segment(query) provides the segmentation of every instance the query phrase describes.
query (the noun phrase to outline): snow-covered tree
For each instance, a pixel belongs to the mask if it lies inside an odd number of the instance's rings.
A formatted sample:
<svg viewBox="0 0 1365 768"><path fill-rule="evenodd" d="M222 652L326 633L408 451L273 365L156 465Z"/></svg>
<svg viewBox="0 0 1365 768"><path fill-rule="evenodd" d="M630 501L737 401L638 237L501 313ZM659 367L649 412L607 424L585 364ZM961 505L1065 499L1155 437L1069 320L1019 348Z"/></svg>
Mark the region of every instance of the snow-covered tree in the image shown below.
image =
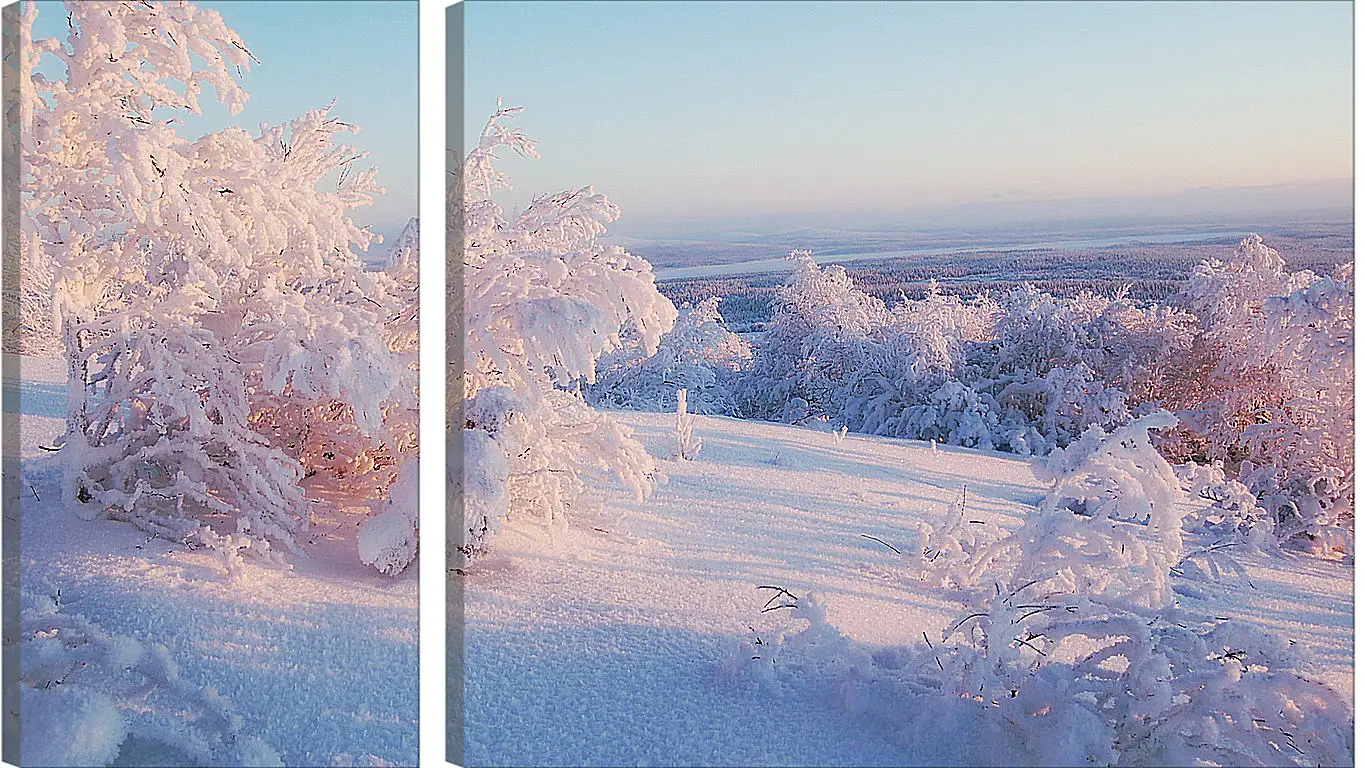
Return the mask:
<svg viewBox="0 0 1365 768"><path fill-rule="evenodd" d="M1029 286L1011 291L999 302L982 297L970 302L944 294L934 284L923 301L902 300L893 308L856 288L841 267L819 268L808 256L797 252L798 269L780 290L776 315L757 348L738 401L739 413L771 419L829 418L857 432L940 441L1037 455L1067 445L1093 424L1111 428L1128 420L1133 408L1150 404L1168 367L1190 347L1194 333L1194 317L1172 309L1139 306L1123 295L1108 298L1086 293L1063 299Z"/></svg>
<svg viewBox="0 0 1365 768"><path fill-rule="evenodd" d="M651 355L677 318L673 305L656 290L651 265L620 248L604 246L596 240L620 211L590 186L539 197L509 222L491 193L508 182L495 165L500 147L534 157L534 142L502 122L520 110L499 107L464 162L462 208L449 224L463 246L464 369L462 373L465 520L451 522L464 532L458 550L465 558L485 549L487 535L507 520L562 526L582 493L586 476L613 476L639 497L650 488L653 462L625 428L587 404L580 387L595 382L599 357L620 347L627 332Z"/></svg>
<svg viewBox="0 0 1365 768"><path fill-rule="evenodd" d="M736 385L739 373L752 357L751 345L726 328L719 310L720 299L716 297L693 306L683 305L673 328L661 337L656 351L650 356L638 341L628 338L622 348L601 358L598 365L597 382L586 389L588 398L597 404L632 410L667 411L678 389L687 389L694 412L704 414L729 414L735 410L732 388Z"/></svg>
<svg viewBox="0 0 1365 768"><path fill-rule="evenodd" d="M944 296L934 284L924 301L903 301L885 315L885 322L846 348L850 363L834 394L833 412L839 421L856 431L882 435L938 440L947 439L961 432L939 420L950 416L939 409L935 396L948 384L964 374L966 350L971 343L983 341L989 331L992 305L969 305L956 296ZM965 444L971 444L972 436L961 433Z"/></svg>
<svg viewBox="0 0 1365 768"><path fill-rule="evenodd" d="M890 314L883 301L858 290L842 266L819 268L808 251L796 250L789 256L797 262L796 271L778 291L774 317L756 351L741 394L740 410L744 415L767 419L827 415L834 402L834 394L850 368L848 348L889 321ZM791 404L801 402L801 413L792 413Z"/></svg>
<svg viewBox="0 0 1365 768"><path fill-rule="evenodd" d="M1003 296L995 327L995 339L975 351L984 373L976 387L998 405L1000 425L997 440L1002 448L1024 454L1044 454L1053 449L1065 446L1093 423L1108 428L1124 422L1129 416L1125 394L1108 384L1097 374L1088 324L1094 310L1093 302L1068 300L1047 294L1029 285Z"/></svg>
<svg viewBox="0 0 1365 768"><path fill-rule="evenodd" d="M398 366L399 381L381 407L387 440L367 448L367 463L384 475L379 487L388 486L387 496L380 505L380 512L362 525L358 540L360 559L385 573L396 573L407 567L416 555L419 525L418 461L419 413L419 262L418 219L412 218L387 254L385 270L377 276L384 290L379 301L386 315L385 341Z"/></svg>
<svg viewBox="0 0 1365 768"><path fill-rule="evenodd" d="M368 466L370 448L390 441L385 405L402 398L403 373L385 333L394 321L383 305L393 286L362 269L359 253L376 238L346 215L381 191L372 172L353 170L364 154L334 139L357 128L320 109L253 135L234 127L190 141L177 133L178 114L197 113L206 86L236 114L247 97L232 75L249 66L254 57L215 12L186 3L72 2L65 38L32 39L36 4L23 14L21 100L23 170L22 238L51 265L54 329L60 334L69 369L65 499L94 513L124 517L168 535L187 535L206 525L260 542L289 547L310 516L298 480L339 461ZM49 78L36 68L41 56L56 57L63 75Z"/></svg>
<svg viewBox="0 0 1365 768"><path fill-rule="evenodd" d="M1243 240L1231 261L1202 263L1193 274L1183 296L1202 324L1197 349L1203 364L1190 370L1203 376L1170 389L1185 407L1182 418L1202 444L1203 459L1225 462L1272 516L1280 540L1305 542L1320 553L1349 550L1353 527L1354 430L1353 273L1349 264L1330 277L1304 271L1289 274L1279 254L1255 234Z"/></svg>

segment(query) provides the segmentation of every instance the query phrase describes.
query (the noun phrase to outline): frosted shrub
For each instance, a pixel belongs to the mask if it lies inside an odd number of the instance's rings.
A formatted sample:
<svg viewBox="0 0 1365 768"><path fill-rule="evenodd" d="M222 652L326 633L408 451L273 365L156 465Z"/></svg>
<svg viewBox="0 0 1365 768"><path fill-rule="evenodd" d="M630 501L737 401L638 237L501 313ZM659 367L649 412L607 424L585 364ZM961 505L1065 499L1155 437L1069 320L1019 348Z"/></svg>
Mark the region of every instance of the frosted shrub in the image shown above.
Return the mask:
<svg viewBox="0 0 1365 768"><path fill-rule="evenodd" d="M1354 412L1353 303L1353 272L1348 264L1331 277L1285 272L1283 258L1254 234L1242 241L1230 262L1208 261L1195 269L1182 296L1201 323L1200 349L1207 360L1199 381L1185 381L1175 394L1189 404L1181 416L1203 444L1203 459L1224 462L1251 491L1273 519L1278 540L1303 544L1320 554L1349 550L1353 535Z"/></svg>
<svg viewBox="0 0 1365 768"><path fill-rule="evenodd" d="M463 467L450 484L452 495L459 499L459 504L451 507L464 509L463 527L459 532L458 543L450 549L458 567L487 551L490 539L498 533L509 512L509 477L507 452L497 440L496 436L479 429L465 429L461 431Z"/></svg>
<svg viewBox="0 0 1365 768"><path fill-rule="evenodd" d="M857 289L841 266L818 267L807 252L795 251L797 270L779 290L775 317L756 349L752 366L745 370L738 405L741 414L790 422L828 418L852 431L889 436L935 439L961 438L966 445L993 444L994 404L951 386L965 376L966 350L988 337L994 305L986 301L969 304L956 297L946 297L934 286L924 301L906 301L889 310L882 301ZM970 403L959 420L954 405Z"/></svg>
<svg viewBox="0 0 1365 768"><path fill-rule="evenodd" d="M52 598L27 592L21 594L18 685L23 719L20 752L25 765L64 766L110 765L118 758L121 748L131 740L157 745L168 764L274 766L284 764L270 746L248 732L242 718L233 711L228 701L212 688L197 686L179 677L178 666L162 644L145 644L131 637L110 635L84 617L63 611Z"/></svg>
<svg viewBox="0 0 1365 768"><path fill-rule="evenodd" d="M1003 449L1026 455L1041 455L1067 445L1092 425L1108 428L1124 422L1129 416L1125 395L1116 389L1104 385L1086 364L1056 366L1037 376L1024 371L1005 372L989 382L987 391L999 411L998 444Z"/></svg>
<svg viewBox="0 0 1365 768"><path fill-rule="evenodd" d="M346 216L381 192L371 171L354 170L364 155L334 138L358 129L321 109L253 134L234 127L190 141L176 134L175 113L198 113L205 85L235 114L247 98L231 75L251 65L252 55L216 13L188 4L69 2L66 39L31 39L37 5L24 9L21 52L21 148L26 169L20 226L26 249L42 253L31 262L51 271L53 329L61 337L69 371L67 432L63 440L67 501L169 535L183 535L203 523L221 535L239 535L288 549L310 515L298 482L308 474L354 475L373 470L376 457L413 450L396 413L415 408L415 391L389 335L401 289L388 277L364 272L358 253L375 239ZM36 71L42 55L55 56L66 68L61 80Z"/></svg>
<svg viewBox="0 0 1365 768"><path fill-rule="evenodd" d="M1056 449L1044 459L1035 460L1035 473L1052 486L1037 509L1030 512L1019 529L1007 535L990 525L968 526L965 519L965 497L949 516L949 524L936 530L925 551L943 551L951 568L951 581L966 586L982 583L1040 584L1043 591L1085 594L1088 598L1132 610L1157 609L1170 603L1169 571L1182 559L1181 516L1176 503L1182 490L1173 469L1151 444L1147 431L1170 428L1177 422L1171 414L1160 411L1108 432L1093 426L1065 449Z"/></svg>
<svg viewBox="0 0 1365 768"><path fill-rule="evenodd" d="M676 394L677 402L676 410L675 431L677 457L682 460L691 460L697 456L702 446L702 441L693 434L695 428L696 416L688 412L687 389L679 389Z"/></svg>
<svg viewBox="0 0 1365 768"><path fill-rule="evenodd" d="M595 383L599 358L621 347L627 334L651 355L675 322L677 311L657 290L649 264L618 247L603 246L596 239L619 214L616 207L589 187L538 197L510 223L490 194L507 181L494 165L499 147L534 156L534 142L502 124L519 109L498 109L462 166L463 207L449 222L464 254L464 360L461 387L466 446L464 487L476 495L465 507L465 521L451 521L466 537L456 548L464 558L487 549L485 537L499 526L498 514L517 524L561 526L582 495L585 478L615 479L641 499L650 487L653 462L625 428L588 405L579 388Z"/></svg>
<svg viewBox="0 0 1365 768"><path fill-rule="evenodd" d="M1189 462L1176 468L1178 477L1191 496L1209 502L1204 510L1189 517L1186 522L1187 529L1202 539L1208 541L1235 541L1246 544L1257 550L1265 550L1274 545L1273 522L1258 505L1258 501L1246 486L1239 481L1226 475L1221 462L1205 465Z"/></svg>
<svg viewBox="0 0 1365 768"><path fill-rule="evenodd" d="M951 380L946 382L930 395L923 422L918 431L922 437L935 443L942 442L973 448L992 449L995 445L995 436L1000 432L1000 416L993 402L970 387L957 380Z"/></svg>
<svg viewBox="0 0 1365 768"><path fill-rule="evenodd" d="M381 504L379 513L362 524L358 540L358 549L361 562L375 567L380 573L391 575L401 572L413 561L417 553L419 521L419 459L414 457L403 462L396 480L389 488L389 498Z"/></svg>
<svg viewBox="0 0 1365 768"><path fill-rule="evenodd" d="M418 435L419 401L418 380L419 368L418 327L419 323L418 280L419 267L418 220L413 218L404 229L388 256L388 265L380 275L385 283L383 306L391 315L385 327L385 342L398 367L399 377L395 387L381 404L385 441L367 444L365 465L372 467L392 467L379 487L387 487L387 497L378 503L378 515L363 523L357 543L360 560L389 575L402 572L416 556L420 529Z"/></svg>
<svg viewBox="0 0 1365 768"><path fill-rule="evenodd" d="M977 386L998 408L997 446L1003 449L1027 455L1040 455L1066 445L1092 424L1109 429L1129 418L1126 395L1096 374L1095 337L1089 324L1097 314L1095 298L1084 295L1069 302L1028 286L1013 290L1002 299L995 325L995 340L973 350L973 358L984 373Z"/></svg>
<svg viewBox="0 0 1365 768"><path fill-rule="evenodd" d="M1245 474L1248 485L1260 489L1274 487L1277 492L1261 493L1270 509L1293 510L1293 516L1281 515L1281 537L1306 536L1318 552L1350 551L1353 541L1354 505L1354 436L1353 265L1345 264L1333 276L1320 278L1284 297L1274 297L1266 301L1266 340L1271 354L1282 363L1291 394L1282 413L1269 423L1250 424L1244 434L1253 460L1263 468Z"/></svg>
<svg viewBox="0 0 1365 768"><path fill-rule="evenodd" d="M1016 534L1019 559L1014 581L1046 580L1061 589L1126 607L1154 609L1170 604L1169 570L1182 556L1181 515L1176 504L1182 489L1171 467L1152 445L1147 431L1173 427L1177 421L1170 413L1160 412L1134 420L1110 433L1093 426L1066 449L1058 449L1034 466L1040 478L1053 484L1036 514L1030 514Z"/></svg>
<svg viewBox="0 0 1365 768"><path fill-rule="evenodd" d="M873 434L928 439L946 438L958 432L940 419L952 418L942 410L941 390L965 374L967 346L984 340L989 332L994 304L968 305L957 297L944 296L934 283L923 301L904 301L891 310L885 321L850 349L848 371L834 395L838 417L854 430ZM969 441L975 436L963 435Z"/></svg>
<svg viewBox="0 0 1365 768"><path fill-rule="evenodd" d="M598 364L597 381L585 391L591 401L600 405L633 410L664 411L670 409L677 389L688 389L693 411L702 414L728 414L736 410L732 390L739 371L748 364L752 354L749 344L726 328L719 311L720 298L712 298L693 306L684 305L673 328L661 337L656 351L648 356L638 340L625 335L622 349L603 355Z"/></svg>
<svg viewBox="0 0 1365 768"><path fill-rule="evenodd" d="M1196 321L1190 313L1169 308L1138 306L1123 294L1110 298L1087 293L1066 300L1029 286L1012 290L999 302L981 297L969 302L943 293L933 284L925 300L904 300L889 310L884 302L857 289L841 266L819 267L806 253L793 252L799 267L779 291L774 319L757 346L752 366L745 370L736 407L741 415L794 422L825 418L852 431L1041 455L1069 444L1094 424L1109 430L1131 419L1134 412L1149 412L1173 361L1184 359L1193 343Z"/></svg>
<svg viewBox="0 0 1365 768"><path fill-rule="evenodd" d="M796 415L790 406L799 401L806 404L802 416L830 414L835 407L835 392L852 366L850 349L891 319L883 301L857 290L842 266L818 267L808 251L796 250L789 256L798 263L794 273L778 291L774 317L757 348L740 395L740 411L745 416L773 419Z"/></svg>
<svg viewBox="0 0 1365 768"><path fill-rule="evenodd" d="M914 644L896 648L861 646L829 624L817 597L803 596L791 601L791 618L807 627L781 630L739 648L729 668L775 693L797 677L820 686L851 713L880 720L917 753L968 765L1181 765L1294 766L1349 765L1353 760L1350 706L1325 685L1304 678L1294 670L1299 663L1282 640L1231 622L1210 626L1116 611L1096 611L1081 598L1038 605L1037 596L1003 593L938 640L918 633ZM1085 649L1064 660L1055 659L1064 643Z"/></svg>
<svg viewBox="0 0 1365 768"><path fill-rule="evenodd" d="M927 577L933 577L939 587L974 587L977 582L975 567L1006 534L999 527L985 520L970 518L968 509L969 501L965 484L961 494L950 503L943 517L934 525L919 522L916 528L917 537L907 554L913 569Z"/></svg>
<svg viewBox="0 0 1365 768"><path fill-rule="evenodd" d="M89 410L75 409L69 417L65 446L67 471L64 483L64 500L85 517L106 516L130 522L169 539L182 539L198 532L204 523L292 549L295 532L307 526L307 503L298 484L303 472L296 461L268 444L251 429L246 384L209 331L178 325L165 327L149 324L98 338L83 351L99 362L97 381L79 391L80 403L90 402Z"/></svg>

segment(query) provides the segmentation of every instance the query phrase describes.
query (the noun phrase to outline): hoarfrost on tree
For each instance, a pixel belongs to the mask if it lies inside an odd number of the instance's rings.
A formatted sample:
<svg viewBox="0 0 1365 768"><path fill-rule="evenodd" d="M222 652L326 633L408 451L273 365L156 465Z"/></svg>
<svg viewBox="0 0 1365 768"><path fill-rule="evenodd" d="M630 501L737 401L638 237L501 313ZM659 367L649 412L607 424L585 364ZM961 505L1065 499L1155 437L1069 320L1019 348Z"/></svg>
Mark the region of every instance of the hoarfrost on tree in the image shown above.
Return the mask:
<svg viewBox="0 0 1365 768"><path fill-rule="evenodd" d="M1319 554L1349 551L1353 541L1354 501L1354 444L1353 267L1345 264L1329 277L1306 271L1289 273L1281 256L1257 235L1244 239L1229 262L1209 261L1197 267L1185 289L1184 298L1200 321L1198 381L1186 382L1186 389L1197 392L1181 415L1198 441L1205 460L1224 462L1270 515L1280 542L1304 544Z"/></svg>
<svg viewBox="0 0 1365 768"><path fill-rule="evenodd" d="M32 39L37 5L26 6L21 22L20 104L25 195L21 201L21 239L51 287L52 327L60 336L69 367L64 500L93 514L125 518L163 535L185 537L205 526L214 534L251 538L253 551L290 550L311 516L299 479L324 469L339 474L363 472L412 448L388 416L395 403L411 403L400 353L392 349L393 305L404 291L390 279L363 271L358 253L376 238L346 215L381 192L372 170L354 170L364 154L334 139L357 128L320 109L255 134L233 127L191 141L177 134L178 114L198 113L206 86L235 114L247 99L234 77L255 59L217 14L190 3L69 3L66 38ZM42 56L56 57L63 75L51 78L36 69Z"/></svg>
<svg viewBox="0 0 1365 768"><path fill-rule="evenodd" d="M504 123L520 109L498 107L454 180L463 185L462 208L450 217L451 236L464 245L463 284L464 371L460 372L466 473L460 484L467 492L464 520L451 522L462 530L462 541L452 550L462 561L486 549L488 535L506 522L554 527L563 525L583 493L585 478L615 479L641 499L650 489L653 461L625 428L587 404L581 388L595 383L599 358L621 347L627 334L651 355L677 319L676 309L657 290L650 265L622 249L601 244L597 238L619 214L618 208L588 186L539 197L509 222L491 194L509 182L495 166L500 147L535 157L534 142Z"/></svg>
<svg viewBox="0 0 1365 768"><path fill-rule="evenodd" d="M702 414L731 414L735 409L733 389L752 356L751 345L725 327L719 308L720 297L713 297L694 306L684 304L672 329L662 336L653 354L649 354L640 341L627 333L621 348L605 355L597 363L597 380L584 391L594 404L631 410L667 411L671 410L677 389L688 389L692 411Z"/></svg>

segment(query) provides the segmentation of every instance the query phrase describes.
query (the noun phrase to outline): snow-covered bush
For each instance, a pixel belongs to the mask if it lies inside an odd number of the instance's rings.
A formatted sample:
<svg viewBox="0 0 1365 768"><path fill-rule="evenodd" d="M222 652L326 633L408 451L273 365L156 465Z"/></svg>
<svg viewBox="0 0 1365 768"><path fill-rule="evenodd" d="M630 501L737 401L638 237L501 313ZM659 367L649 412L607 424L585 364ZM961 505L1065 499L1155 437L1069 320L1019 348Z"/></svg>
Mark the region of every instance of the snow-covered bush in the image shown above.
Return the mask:
<svg viewBox="0 0 1365 768"><path fill-rule="evenodd" d="M688 412L688 391L684 389L678 389L676 395L676 410L675 433L677 457L682 460L690 460L696 457L702 446L701 440L694 435L696 416Z"/></svg>
<svg viewBox="0 0 1365 768"><path fill-rule="evenodd" d="M385 328L387 346L399 367L400 377L397 385L382 406L387 442L368 448L368 463L380 469L394 465L380 487L387 486L387 497L379 505L379 514L363 523L357 543L361 562L375 566L381 573L396 574L406 568L416 556L420 529L418 436L419 400L418 380L419 370L419 288L418 219L410 220L388 253L386 269L378 276L386 282L384 308L392 314Z"/></svg>
<svg viewBox="0 0 1365 768"><path fill-rule="evenodd" d="M1150 411L1170 363L1185 356L1194 336L1195 317L1175 309L1137 305L1122 293L1112 299L1087 293L1069 299L1053 296L1031 286L1015 289L998 301L980 297L972 301L945 295L933 284L924 300L903 300L892 307L857 289L841 266L819 268L807 254L794 252L799 267L779 292L775 317L759 343L736 404L741 415L791 421L829 419L854 431L1039 455L1069 444L1093 424L1109 429L1130 420L1134 410Z"/></svg>
<svg viewBox="0 0 1365 768"><path fill-rule="evenodd" d="M1225 462L1273 518L1278 539L1306 543L1318 553L1349 550L1353 534L1354 419L1353 272L1348 264L1332 276L1288 272L1280 255L1255 234L1243 240L1231 261L1202 263L1190 278L1183 297L1202 324L1197 351L1204 364L1190 369L1197 376L1169 389L1183 407L1181 417L1201 444L1201 460Z"/></svg>
<svg viewBox="0 0 1365 768"><path fill-rule="evenodd" d="M1126 393L1110 385L1097 372L1104 363L1096 359L1097 340L1089 324L1101 314L1094 296L1083 295L1074 300L1061 299L1028 286L1014 290L1002 298L992 341L972 351L983 373L975 386L995 403L1000 414L997 441L1001 448L1028 455L1041 455L1070 443L1092 424L1110 428L1127 420L1129 414Z"/></svg>
<svg viewBox="0 0 1365 768"><path fill-rule="evenodd" d="M970 304L955 296L945 296L934 283L923 301L903 300L882 317L884 321L848 347L848 361L829 408L839 421L856 431L872 434L949 441L958 438L972 446L981 423L970 422L979 411L968 406L961 413L943 407L955 397L951 384L966 374L966 348L988 338L995 304L982 301Z"/></svg>
<svg viewBox="0 0 1365 768"><path fill-rule="evenodd" d="M1007 534L990 521L970 518L968 490L964 484L961 495L955 498L936 525L915 521L913 531L914 537L905 555L911 569L941 587L973 587L977 582L976 566Z"/></svg>
<svg viewBox="0 0 1365 768"><path fill-rule="evenodd" d="M858 290L841 265L821 269L811 257L810 252L797 250L790 253L798 268L778 291L774 316L756 350L739 397L739 412L746 417L792 420L813 415L829 415L835 403L834 395L852 366L848 349L888 322L891 315L882 301ZM798 401L804 405L799 414L791 406Z"/></svg>
<svg viewBox="0 0 1365 768"><path fill-rule="evenodd" d="M649 356L638 341L628 337L620 350L606 354L598 361L597 381L584 391L591 401L599 405L632 410L667 411L678 388L688 390L694 412L704 414L731 414L735 408L731 391L738 373L752 357L750 345L726 327L719 311L720 298L713 298L692 306L684 304L672 329L661 337L656 351Z"/></svg>
<svg viewBox="0 0 1365 768"><path fill-rule="evenodd" d="M382 505L379 513L362 524L358 540L360 561L374 567L382 573L392 575L400 572L408 566L416 556L418 544L419 516L419 459L414 457L403 462L396 481L389 488L389 497Z"/></svg>
<svg viewBox="0 0 1365 768"><path fill-rule="evenodd" d="M987 437L996 422L990 405L953 386L963 377L967 347L987 339L995 306L988 302L967 303L956 297L944 296L934 285L924 301L904 301L893 308L856 288L842 266L819 268L807 252L796 251L797 270L779 291L775 316L756 349L753 364L744 372L736 407L743 416L793 421L825 417L853 431L890 436L960 441L968 445L992 445Z"/></svg>
<svg viewBox="0 0 1365 768"><path fill-rule="evenodd" d="M242 766L277 766L284 765L271 747L248 731L242 718L233 711L229 702L213 688L197 686L180 677L178 666L163 644L146 644L128 636L110 635L82 616L66 613L52 597L26 592L21 593L17 681L23 720L20 753L24 765L61 766L113 765L124 745L139 741L140 749L156 751L155 759L170 764Z"/></svg>
<svg viewBox="0 0 1365 768"><path fill-rule="evenodd" d="M1286 296L1266 300L1266 344L1283 369L1290 393L1282 411L1266 421L1247 426L1244 435L1255 470L1242 472L1245 483L1259 490L1264 506L1275 511L1293 510L1293 518L1281 513L1281 537L1307 536L1319 552L1352 550L1354 519L1354 438L1353 265L1345 264L1333 276L1319 278Z"/></svg>
<svg viewBox="0 0 1365 768"><path fill-rule="evenodd" d="M967 765L1175 765L1306 766L1351 764L1353 756L1350 706L1327 686L1304 678L1296 669L1300 663L1285 641L1236 623L1199 624L1191 617L1164 617L1095 609L1082 598L1038 604L1036 595L1002 593L935 641L928 632L915 633L913 645L871 648L855 642L830 623L817 596L789 598L790 618L806 627L784 629L741 646L730 663L730 671L774 692L798 679L821 687L851 713L880 721L916 754Z"/></svg>
<svg viewBox="0 0 1365 768"><path fill-rule="evenodd" d="M134 523L143 529L174 540L196 534L205 523L259 540L266 551L270 542L292 549L295 532L306 527L308 504L298 483L304 471L297 461L271 446L251 428L249 401L245 379L210 331L178 323L162 325L147 320L137 327L95 337L80 352L97 361L98 380L82 386L85 376L75 382L79 406L70 410L64 447L67 471L64 486L64 501L84 517L105 516Z"/></svg>
<svg viewBox="0 0 1365 768"><path fill-rule="evenodd" d="M676 309L655 287L651 265L620 248L602 245L596 239L619 214L616 207L589 187L539 197L510 222L490 195L507 181L494 165L501 146L534 156L534 142L501 122L520 110L498 108L464 162L462 207L448 224L464 253L463 289L464 368L460 381L465 438L465 520L451 522L464 533L457 552L466 558L486 548L485 537L500 525L499 514L510 520L561 526L581 495L586 476L614 477L641 498L651 485L652 460L625 428L587 404L579 387L595 383L598 358L620 347L627 332L651 355L676 320Z"/></svg>
<svg viewBox="0 0 1365 768"><path fill-rule="evenodd" d="M1188 462L1176 467L1177 475L1191 497L1209 502L1203 511L1186 518L1186 528L1202 540L1223 542L1234 540L1258 550L1268 550L1274 542L1273 522L1259 506L1256 496L1238 480L1227 476L1220 462L1216 461L1211 465L1200 465L1194 462Z"/></svg>
<svg viewBox="0 0 1365 768"><path fill-rule="evenodd" d="M24 168L21 228L26 250L38 250L51 270L53 329L61 337L69 369L65 499L92 512L131 520L160 533L182 534L198 524L288 548L310 515L298 483L307 473L373 468L375 450L400 453L390 406L409 401L403 364L387 333L396 323L389 298L403 292L383 276L364 272L358 253L375 239L346 216L381 191L372 172L352 170L364 154L334 140L336 134L358 130L321 109L253 135L234 127L190 141L176 134L176 113L198 113L204 85L235 113L247 97L231 75L254 59L217 13L188 4L68 2L67 37L32 40L36 5L24 9L20 98ZM55 80L36 69L40 56L54 56L65 69Z"/></svg>
<svg viewBox="0 0 1365 768"><path fill-rule="evenodd" d="M1172 468L1151 444L1148 432L1175 426L1175 416L1163 411L1136 419L1108 433L1094 425L1067 448L1056 450L1034 465L1038 476L1053 484L1035 514L1030 514L1015 535L1019 558L1013 581L1018 584L1033 579L1051 582L1056 589L1078 593L1110 605L1154 609L1171 604L1170 569L1182 555L1182 515L1176 502L1182 489Z"/></svg>

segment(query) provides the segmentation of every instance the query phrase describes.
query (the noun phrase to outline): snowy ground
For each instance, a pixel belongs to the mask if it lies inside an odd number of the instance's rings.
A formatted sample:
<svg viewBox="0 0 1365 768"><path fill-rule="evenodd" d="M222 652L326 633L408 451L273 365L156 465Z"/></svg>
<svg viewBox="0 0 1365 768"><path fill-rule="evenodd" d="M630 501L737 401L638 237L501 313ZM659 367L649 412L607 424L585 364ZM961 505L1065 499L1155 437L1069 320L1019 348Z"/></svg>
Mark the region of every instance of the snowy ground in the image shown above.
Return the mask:
<svg viewBox="0 0 1365 768"><path fill-rule="evenodd" d="M932 634L963 614L952 595L905 576L892 550L859 534L903 541L908 518L936 520L966 484L969 512L1011 528L1044 493L1025 460L961 449L933 450L923 442L849 436L841 443L813 429L699 417L696 431L705 444L697 461L662 461L670 480L642 504L607 493L599 510L582 513L572 529L552 536L510 530L494 542L497 552L464 576L466 765L877 765L942 764L952 759L952 744L933 754L898 746L877 723L847 714L825 694L798 686L762 693L726 674L746 641L771 630L774 614L759 614L769 595L759 584L822 594L832 623L857 640L875 645L905 645L925 630ZM1251 622L1291 637L1306 650L1307 671L1352 700L1352 570L1313 559L1242 557L1254 587L1245 582L1179 583L1181 605ZM668 456L673 438L672 414L620 413L654 457Z"/></svg>
<svg viewBox="0 0 1365 768"><path fill-rule="evenodd" d="M62 610L84 615L108 632L167 645L184 679L216 688L245 720L245 732L263 738L288 765L416 765L418 746L418 589L416 564L396 579L383 577L358 561L355 545L356 527L369 514L366 507L340 504L314 528L292 572L248 563L246 577L231 585L213 553L160 539L151 539L125 523L81 520L60 505L58 455L41 450L63 432L65 369L60 361L25 358L22 363L21 434L23 497L20 528L21 590L59 597ZM145 747L135 759L141 764L175 759Z"/></svg>

